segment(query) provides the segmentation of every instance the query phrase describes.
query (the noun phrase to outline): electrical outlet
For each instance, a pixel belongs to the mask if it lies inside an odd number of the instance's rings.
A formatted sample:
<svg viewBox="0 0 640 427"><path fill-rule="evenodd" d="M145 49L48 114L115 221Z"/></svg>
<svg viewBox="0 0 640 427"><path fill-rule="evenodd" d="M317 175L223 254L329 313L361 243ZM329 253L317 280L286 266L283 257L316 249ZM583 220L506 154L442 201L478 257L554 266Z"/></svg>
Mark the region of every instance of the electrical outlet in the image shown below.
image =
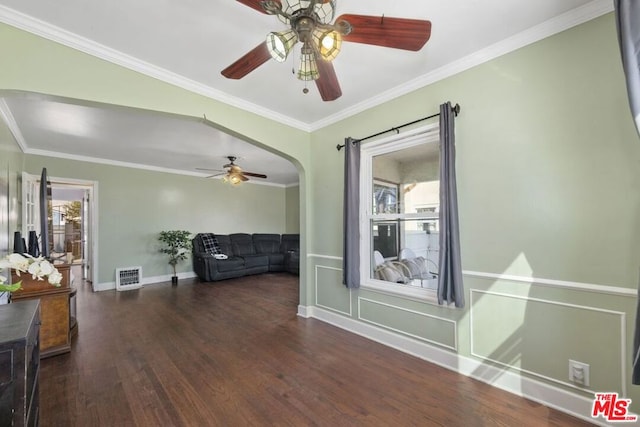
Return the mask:
<svg viewBox="0 0 640 427"><path fill-rule="evenodd" d="M589 370L590 366L588 364L576 361L569 359L569 380L575 384L586 387L589 386Z"/></svg>

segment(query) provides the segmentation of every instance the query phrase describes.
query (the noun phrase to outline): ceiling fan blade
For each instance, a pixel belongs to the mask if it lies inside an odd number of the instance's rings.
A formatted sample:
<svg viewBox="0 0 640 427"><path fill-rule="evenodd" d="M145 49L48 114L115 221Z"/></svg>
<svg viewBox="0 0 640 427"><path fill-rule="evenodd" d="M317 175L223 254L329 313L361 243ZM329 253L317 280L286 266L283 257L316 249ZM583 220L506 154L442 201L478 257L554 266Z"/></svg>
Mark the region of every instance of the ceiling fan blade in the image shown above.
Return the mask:
<svg viewBox="0 0 640 427"><path fill-rule="evenodd" d="M272 58L268 50L265 42L263 42L222 71L221 74L226 77L232 79L240 79Z"/></svg>
<svg viewBox="0 0 640 427"><path fill-rule="evenodd" d="M343 41L367 44L399 49L414 51L420 50L430 38L431 32L431 22L426 20L420 20L400 18L348 14L344 14L336 19L336 23L340 21L345 21L352 25L352 31L350 34L343 36Z"/></svg>
<svg viewBox="0 0 640 427"><path fill-rule="evenodd" d="M208 179L211 178L217 177L219 176L224 175L227 173L225 172L222 172L215 174L204 177Z"/></svg>
<svg viewBox="0 0 640 427"><path fill-rule="evenodd" d="M200 168L195 168L195 169L200 171L217 172L224 172L226 171L216 169Z"/></svg>
<svg viewBox="0 0 640 427"><path fill-rule="evenodd" d="M240 174L238 175L240 179L244 182L249 181L249 177L248 179L244 174Z"/></svg>
<svg viewBox="0 0 640 427"><path fill-rule="evenodd" d="M319 78L315 80L318 89L323 101L332 101L340 97L342 94L340 86L333 66L331 62L320 59L317 59L317 65L319 74Z"/></svg>
<svg viewBox="0 0 640 427"><path fill-rule="evenodd" d="M236 0L239 2L258 11L262 13L267 14L267 13L261 5L261 0ZM279 4L282 3L278 0L274 1Z"/></svg>
<svg viewBox="0 0 640 427"><path fill-rule="evenodd" d="M248 176L259 178L267 178L267 176L263 174L254 173L250 172L247 172L243 171L242 174Z"/></svg>

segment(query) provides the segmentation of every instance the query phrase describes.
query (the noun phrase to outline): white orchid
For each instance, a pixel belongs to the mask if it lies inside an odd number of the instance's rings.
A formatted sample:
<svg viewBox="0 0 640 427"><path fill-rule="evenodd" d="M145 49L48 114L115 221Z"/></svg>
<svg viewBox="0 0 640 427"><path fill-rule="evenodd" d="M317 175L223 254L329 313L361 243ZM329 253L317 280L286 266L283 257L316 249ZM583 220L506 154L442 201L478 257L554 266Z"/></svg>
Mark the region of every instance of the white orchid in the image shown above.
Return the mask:
<svg viewBox="0 0 640 427"><path fill-rule="evenodd" d="M9 269L15 269L18 273L27 271L30 263L30 259L34 259L31 257L26 257L17 253L13 253L8 255L4 258L0 260L0 270Z"/></svg>
<svg viewBox="0 0 640 427"><path fill-rule="evenodd" d="M52 285L59 287L63 278L62 274L57 271L59 270L55 269L53 270L56 270L49 274L48 278L48 282Z"/></svg>
<svg viewBox="0 0 640 427"><path fill-rule="evenodd" d="M46 278L51 285L59 287L62 280L62 276L52 263L42 257L33 257L27 254L22 255L14 253L8 255L0 260L0 271L9 270L9 277L11 269L15 270L17 277L22 273L27 272L32 275L32 279L43 280ZM8 278L4 276L0 275L0 292L3 291L13 292L21 288L21 281L14 284L7 284Z"/></svg>

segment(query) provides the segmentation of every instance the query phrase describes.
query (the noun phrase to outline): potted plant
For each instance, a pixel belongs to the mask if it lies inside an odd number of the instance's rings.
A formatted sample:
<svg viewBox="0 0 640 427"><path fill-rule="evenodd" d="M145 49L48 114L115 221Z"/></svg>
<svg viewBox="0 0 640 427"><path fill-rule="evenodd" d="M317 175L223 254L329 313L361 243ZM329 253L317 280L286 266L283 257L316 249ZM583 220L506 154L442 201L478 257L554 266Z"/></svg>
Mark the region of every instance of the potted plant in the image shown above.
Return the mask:
<svg viewBox="0 0 640 427"><path fill-rule="evenodd" d="M167 254L169 257L169 263L173 269L172 284L177 285L178 277L177 279L176 265L180 262L186 260L191 246L190 232L182 230L173 230L169 231L161 231L158 238L162 245L160 252Z"/></svg>

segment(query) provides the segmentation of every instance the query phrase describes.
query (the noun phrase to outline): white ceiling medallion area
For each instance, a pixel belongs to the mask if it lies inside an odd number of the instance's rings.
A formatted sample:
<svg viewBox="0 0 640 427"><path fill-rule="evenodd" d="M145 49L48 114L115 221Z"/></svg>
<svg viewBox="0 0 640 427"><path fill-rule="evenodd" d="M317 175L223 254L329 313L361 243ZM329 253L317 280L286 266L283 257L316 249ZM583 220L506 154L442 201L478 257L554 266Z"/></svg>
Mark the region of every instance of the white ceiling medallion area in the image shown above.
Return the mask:
<svg viewBox="0 0 640 427"><path fill-rule="evenodd" d="M586 3L577 1L573 4L583 4L494 43L472 53L459 57L402 84L385 89L365 99L337 104L321 117L316 115L312 121L276 111L268 106L258 104L228 93L170 70L152 64L67 30L4 5L0 5L0 21L119 65L208 97L306 131L313 131L430 84L478 65L539 40L612 11L613 5L611 0L596 0ZM234 17L224 17L242 22L244 18L259 19L251 15L254 11L239 4L239 8L233 10ZM450 24L434 21L433 35L437 35L439 27ZM21 3L9 0L4 0L3 3L16 3L12 6L17 9ZM314 98L305 100L307 104L322 102ZM362 9L368 7L359 4L352 7ZM338 3L338 7L344 7L345 0ZM260 34L259 29L254 36L259 40ZM216 69L210 73L218 73L221 71ZM437 42L432 38L431 44ZM467 8L476 5L472 3ZM264 21L268 26L270 21Z"/></svg>

